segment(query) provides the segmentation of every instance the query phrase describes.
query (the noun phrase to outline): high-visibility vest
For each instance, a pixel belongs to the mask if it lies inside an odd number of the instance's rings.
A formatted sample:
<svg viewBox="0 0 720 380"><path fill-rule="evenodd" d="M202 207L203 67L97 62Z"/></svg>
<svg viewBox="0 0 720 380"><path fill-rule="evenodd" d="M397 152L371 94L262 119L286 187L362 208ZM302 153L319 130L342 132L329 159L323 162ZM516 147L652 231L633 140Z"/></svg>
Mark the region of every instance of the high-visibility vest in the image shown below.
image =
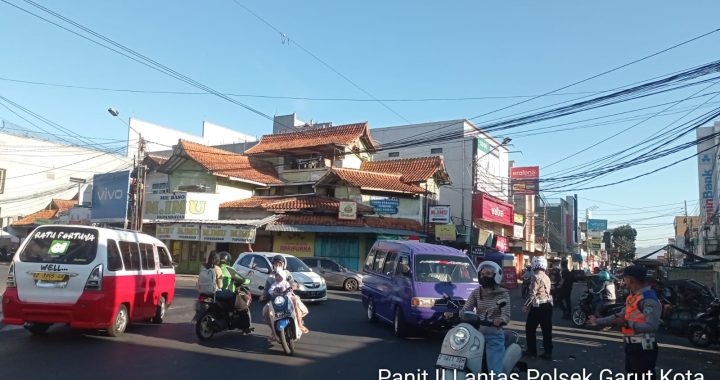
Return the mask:
<svg viewBox="0 0 720 380"><path fill-rule="evenodd" d="M222 272L222 282L223 284L222 289L224 289L229 290L234 292L235 290L234 281L233 283L232 277L227 268L229 267L225 264L220 265Z"/></svg>
<svg viewBox="0 0 720 380"><path fill-rule="evenodd" d="M624 319L628 323L642 323L646 321L646 317L645 316L640 308L641 301L648 299L657 299L657 297L653 291L649 290L642 293L632 293L627 296L626 302ZM629 336L633 336L638 334L630 326L623 326L621 330L624 335Z"/></svg>

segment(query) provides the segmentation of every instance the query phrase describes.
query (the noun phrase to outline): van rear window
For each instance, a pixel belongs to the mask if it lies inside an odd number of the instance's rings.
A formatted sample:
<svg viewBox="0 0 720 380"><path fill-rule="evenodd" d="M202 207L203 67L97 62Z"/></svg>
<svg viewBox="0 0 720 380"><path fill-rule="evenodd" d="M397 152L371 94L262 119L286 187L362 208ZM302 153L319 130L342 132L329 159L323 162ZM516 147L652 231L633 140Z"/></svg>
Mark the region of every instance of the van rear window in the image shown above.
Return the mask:
<svg viewBox="0 0 720 380"><path fill-rule="evenodd" d="M96 230L84 229L69 227L52 227L50 228L41 228L36 230L29 239L28 243L19 255L20 261L26 262L68 264L89 264L95 259L97 250L98 241L98 234Z"/></svg>
<svg viewBox="0 0 720 380"><path fill-rule="evenodd" d="M415 258L415 279L419 282L440 282L463 283L474 283L477 279L475 269L467 257L437 255L417 255Z"/></svg>

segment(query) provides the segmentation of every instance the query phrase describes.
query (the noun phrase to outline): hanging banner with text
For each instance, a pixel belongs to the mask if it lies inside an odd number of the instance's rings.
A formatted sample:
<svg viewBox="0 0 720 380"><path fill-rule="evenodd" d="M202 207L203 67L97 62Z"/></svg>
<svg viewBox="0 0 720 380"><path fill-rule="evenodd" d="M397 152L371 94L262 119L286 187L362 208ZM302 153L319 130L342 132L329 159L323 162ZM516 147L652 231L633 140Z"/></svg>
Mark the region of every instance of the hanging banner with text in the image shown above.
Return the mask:
<svg viewBox="0 0 720 380"><path fill-rule="evenodd" d="M429 206L429 223L445 224L449 224L451 222L450 211L450 206Z"/></svg>
<svg viewBox="0 0 720 380"><path fill-rule="evenodd" d="M190 224L158 224L156 228L156 238L163 240L182 240L212 242L254 244L256 235L256 227L252 226L236 225Z"/></svg>

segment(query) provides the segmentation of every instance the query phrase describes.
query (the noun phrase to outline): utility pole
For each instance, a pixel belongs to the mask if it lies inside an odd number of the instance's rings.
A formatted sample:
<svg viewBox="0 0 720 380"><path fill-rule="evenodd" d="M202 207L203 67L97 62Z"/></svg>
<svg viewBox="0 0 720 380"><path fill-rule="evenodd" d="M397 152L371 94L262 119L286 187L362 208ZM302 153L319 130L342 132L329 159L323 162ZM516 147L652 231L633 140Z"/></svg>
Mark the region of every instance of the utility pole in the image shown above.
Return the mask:
<svg viewBox="0 0 720 380"><path fill-rule="evenodd" d="M145 186L145 174L144 155L145 143L141 133L138 133L139 138L138 147L138 155L136 161L136 176L135 199L133 215L134 220L131 228L138 231L142 231L143 221L143 210Z"/></svg>
<svg viewBox="0 0 720 380"><path fill-rule="evenodd" d="M548 250L549 240L547 210L547 204L543 204L543 242L544 243L543 248L544 255L547 256Z"/></svg>

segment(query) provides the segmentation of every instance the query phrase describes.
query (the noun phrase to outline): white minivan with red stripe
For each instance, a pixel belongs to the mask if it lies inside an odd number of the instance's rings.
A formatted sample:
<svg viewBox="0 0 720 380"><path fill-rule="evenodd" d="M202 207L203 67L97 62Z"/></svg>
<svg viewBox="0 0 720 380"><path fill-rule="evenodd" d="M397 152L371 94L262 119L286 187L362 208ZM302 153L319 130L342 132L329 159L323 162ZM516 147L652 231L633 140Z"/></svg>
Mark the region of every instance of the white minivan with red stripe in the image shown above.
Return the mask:
<svg viewBox="0 0 720 380"><path fill-rule="evenodd" d="M151 236L134 231L74 225L44 225L34 230L22 244L11 263L7 281L7 288L2 298L3 323L10 325L21 325L34 334L43 334L54 323L68 324L73 328L106 330L110 336L117 336L124 332L129 323L148 320L157 323L162 323L168 306L173 302L175 283L175 273L174 266L167 248L161 241Z"/></svg>

